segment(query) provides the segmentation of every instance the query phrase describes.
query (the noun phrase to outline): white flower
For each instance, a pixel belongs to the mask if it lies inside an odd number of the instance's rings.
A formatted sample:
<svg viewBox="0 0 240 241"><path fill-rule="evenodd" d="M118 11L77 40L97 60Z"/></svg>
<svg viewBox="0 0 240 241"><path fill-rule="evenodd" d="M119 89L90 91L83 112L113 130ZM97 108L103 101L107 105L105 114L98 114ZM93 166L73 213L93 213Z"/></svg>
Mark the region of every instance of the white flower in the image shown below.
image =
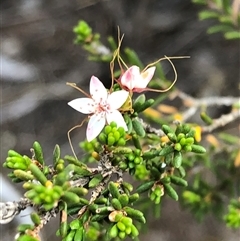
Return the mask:
<svg viewBox="0 0 240 241"><path fill-rule="evenodd" d="M122 115L118 110L125 102L130 94L126 91L122 90L110 93L106 89L101 81L96 77L92 75L90 82L90 92L91 98L78 98L71 101L67 104L76 110L84 114L92 114L89 120L86 133L87 140L90 142L99 135L106 123L110 124L113 120L117 125L118 127L122 127L127 131L127 126Z"/></svg>
<svg viewBox="0 0 240 241"><path fill-rule="evenodd" d="M136 92L141 92L145 90L148 84L153 77L156 67L151 67L147 69L144 72L140 72L140 70L138 66L134 65L129 68L126 71L121 77L120 80L121 85L131 91Z"/></svg>

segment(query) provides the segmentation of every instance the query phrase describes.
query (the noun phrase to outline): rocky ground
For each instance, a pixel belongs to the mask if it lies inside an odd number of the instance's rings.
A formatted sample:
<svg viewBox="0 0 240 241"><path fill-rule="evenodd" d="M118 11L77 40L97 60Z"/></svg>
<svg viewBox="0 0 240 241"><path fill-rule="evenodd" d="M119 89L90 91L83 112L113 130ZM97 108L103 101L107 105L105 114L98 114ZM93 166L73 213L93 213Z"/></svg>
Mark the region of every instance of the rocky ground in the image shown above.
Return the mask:
<svg viewBox="0 0 240 241"><path fill-rule="evenodd" d="M99 0L66 1L62 0L2 0L0 10L2 18L1 29L1 74L2 80L0 88L1 98L1 123L0 146L1 162L3 162L8 149L14 149L22 153L28 153L34 140L38 140L43 146L47 160L51 161L51 154L56 142L61 146L63 154L70 153L66 133L73 126L80 122L80 114L68 107L67 102L80 95L77 91L65 85L67 81L76 83L87 89L90 77L94 74L107 83L109 78L107 65L90 62L86 60L86 54L79 46L73 45L74 36L72 29L80 19L84 19L92 26L94 30L101 33L103 40L109 35L117 35L117 25L125 35L123 46L128 46L136 50L142 60L148 63L163 56L190 55L191 59L176 62L179 78L177 85L183 91L194 96L232 95L236 97L239 93L239 41L225 41L221 34L208 36L205 31L212 21L199 22L197 18L199 7L194 5L188 0L159 1L155 0L107 0L103 1ZM222 223L209 216L203 223L199 223L186 211L182 211L177 204L172 201L167 200L162 211L162 217L160 221L150 220L150 231L141 237L142 241L147 240L156 241L160 240L169 241L181 240L190 241L236 241L239 234L226 229ZM5 184L6 170L1 170L3 180L1 200L12 200L22 194L17 191L11 194ZM13 239L13 230L19 220L8 225L1 227L2 241L8 241ZM57 240L53 227L58 225L58 221L54 219L43 235L45 240ZM84 131L78 130L73 133L73 142L75 143L84 138Z"/></svg>

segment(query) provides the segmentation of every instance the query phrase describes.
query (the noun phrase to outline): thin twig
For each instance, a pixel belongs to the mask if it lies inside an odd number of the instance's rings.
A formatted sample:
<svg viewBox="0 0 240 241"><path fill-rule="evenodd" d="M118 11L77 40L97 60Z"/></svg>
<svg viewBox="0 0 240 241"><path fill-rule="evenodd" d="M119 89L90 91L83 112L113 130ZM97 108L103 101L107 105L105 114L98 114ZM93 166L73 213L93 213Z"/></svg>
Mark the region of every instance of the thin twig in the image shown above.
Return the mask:
<svg viewBox="0 0 240 241"><path fill-rule="evenodd" d="M149 124L148 124L145 122L140 118L138 118L139 123L140 122L147 133L151 133L156 135L160 137L165 136L165 134L161 129L157 129L153 127Z"/></svg>
<svg viewBox="0 0 240 241"><path fill-rule="evenodd" d="M227 124L239 118L240 118L240 112L238 109L237 111L235 110L228 114L223 115L219 118L218 119L214 119L212 124L211 125L202 127L202 132L211 132L219 127L225 126Z"/></svg>
<svg viewBox="0 0 240 241"><path fill-rule="evenodd" d="M176 96L177 96L183 100L186 106L191 107L208 106L212 106L216 105L219 106L224 105L229 106L239 102L240 101L239 97L230 97L232 96L226 97L221 97L217 96L200 98L194 98L181 91L177 91Z"/></svg>

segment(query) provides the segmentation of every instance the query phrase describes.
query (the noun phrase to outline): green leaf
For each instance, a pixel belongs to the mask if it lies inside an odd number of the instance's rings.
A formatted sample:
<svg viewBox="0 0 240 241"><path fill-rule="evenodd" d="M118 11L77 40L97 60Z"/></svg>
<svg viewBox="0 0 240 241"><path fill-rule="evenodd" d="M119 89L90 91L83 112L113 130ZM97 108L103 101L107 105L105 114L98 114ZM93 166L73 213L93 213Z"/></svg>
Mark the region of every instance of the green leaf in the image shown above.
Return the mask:
<svg viewBox="0 0 240 241"><path fill-rule="evenodd" d="M118 188L118 185L120 184L115 183L111 181L110 181L108 185L108 188L113 198L118 198L120 195Z"/></svg>
<svg viewBox="0 0 240 241"><path fill-rule="evenodd" d="M168 154L172 153L174 150L175 149L171 146L167 146L165 147L159 152L159 156L166 156Z"/></svg>
<svg viewBox="0 0 240 241"><path fill-rule="evenodd" d="M78 195L79 196L84 196L88 193L88 189L87 189L83 187L72 187L68 190Z"/></svg>
<svg viewBox="0 0 240 241"><path fill-rule="evenodd" d="M65 191L62 197L61 197L63 201L64 201L68 204L80 203L78 202L80 202L80 199L77 194L73 193L74 192Z"/></svg>
<svg viewBox="0 0 240 241"><path fill-rule="evenodd" d="M176 201L178 201L178 194L177 193L170 184L164 184L164 188L166 192L170 197Z"/></svg>
<svg viewBox="0 0 240 241"><path fill-rule="evenodd" d="M167 125L162 125L162 128L163 132L167 135L169 133L175 134L173 130Z"/></svg>
<svg viewBox="0 0 240 241"><path fill-rule="evenodd" d="M36 179L43 185L45 185L47 181L47 179L46 177L43 173L39 168L39 167L32 163L29 165L29 169Z"/></svg>
<svg viewBox="0 0 240 241"><path fill-rule="evenodd" d="M134 134L133 133L132 139L133 143L136 148L141 150L142 148L140 141L138 137L138 135Z"/></svg>
<svg viewBox="0 0 240 241"><path fill-rule="evenodd" d="M117 46L116 42L112 36L109 36L107 39L108 43L110 46L111 50L115 51L116 50L118 46Z"/></svg>
<svg viewBox="0 0 240 241"><path fill-rule="evenodd" d="M133 191L133 187L132 184L131 184L127 182L122 182L122 186L125 192L132 192Z"/></svg>
<svg viewBox="0 0 240 241"><path fill-rule="evenodd" d="M180 175L182 178L186 176L186 172L184 168L181 166L178 168L178 171Z"/></svg>
<svg viewBox="0 0 240 241"><path fill-rule="evenodd" d="M74 237L74 241L82 241L83 239L84 228L82 227L80 227L76 232Z"/></svg>
<svg viewBox="0 0 240 241"><path fill-rule="evenodd" d="M206 149L203 147L199 145L192 145L191 148L192 146L192 150L190 151L197 153L202 154L206 153Z"/></svg>
<svg viewBox="0 0 240 241"><path fill-rule="evenodd" d="M132 121L133 127L137 135L141 137L144 137L145 135L146 134L144 129L142 125L137 119L133 119Z"/></svg>
<svg viewBox="0 0 240 241"><path fill-rule="evenodd" d="M53 162L55 166L58 162L60 158L60 149L59 145L56 145L53 152Z"/></svg>
<svg viewBox="0 0 240 241"><path fill-rule="evenodd" d="M193 3L198 4L203 4L203 5L207 4L207 1L205 0L192 0Z"/></svg>
<svg viewBox="0 0 240 241"><path fill-rule="evenodd" d="M187 181L179 177L172 175L170 177L172 183L176 185L187 187L188 185Z"/></svg>
<svg viewBox="0 0 240 241"><path fill-rule="evenodd" d="M168 133L167 135L170 141L176 143L177 141L177 137L176 137L175 133Z"/></svg>
<svg viewBox="0 0 240 241"><path fill-rule="evenodd" d="M160 150L152 150L144 152L142 156L143 158L144 159L149 160L154 158L158 156L160 152Z"/></svg>
<svg viewBox="0 0 240 241"><path fill-rule="evenodd" d="M16 239L14 240L18 241L39 241L39 239L38 239L26 234L22 235L21 235Z"/></svg>
<svg viewBox="0 0 240 241"><path fill-rule="evenodd" d="M132 65L136 65L141 69L145 68L144 67L141 61L135 51L129 48L125 48L124 51L128 59L128 62Z"/></svg>
<svg viewBox="0 0 240 241"><path fill-rule="evenodd" d="M13 150L9 150L8 153L8 157L17 157L22 158L22 155L17 152Z"/></svg>
<svg viewBox="0 0 240 241"><path fill-rule="evenodd" d="M110 238L116 238L118 235L118 228L116 224L115 225L114 224L110 230L109 230L108 234Z"/></svg>
<svg viewBox="0 0 240 241"><path fill-rule="evenodd" d="M44 165L44 159L43 155L42 148L39 142L35 141L33 144L33 147L35 155L36 160L43 165Z"/></svg>
<svg viewBox="0 0 240 241"><path fill-rule="evenodd" d="M144 103L145 103L146 99L145 95L143 94L142 94L138 96L133 103L133 106L132 106L135 112L139 112L139 110Z"/></svg>
<svg viewBox="0 0 240 241"><path fill-rule="evenodd" d="M225 38L229 40L234 39L240 39L240 31L231 31L224 34L224 36Z"/></svg>
<svg viewBox="0 0 240 241"><path fill-rule="evenodd" d="M101 175L96 175L98 176L93 177L89 183L88 186L90 188L96 187L101 181L103 179Z"/></svg>
<svg viewBox="0 0 240 241"><path fill-rule="evenodd" d="M213 123L213 119L209 116L208 116L206 112L201 112L200 115L201 119L208 125L211 125Z"/></svg>
<svg viewBox="0 0 240 241"><path fill-rule="evenodd" d="M129 115L125 114L124 117L126 123L128 128L128 134L130 134L132 132L133 126L131 118L130 119Z"/></svg>
<svg viewBox="0 0 240 241"><path fill-rule="evenodd" d="M35 179L33 178L35 177L28 172L26 172L22 170L14 170L13 172L16 177L22 180L27 181Z"/></svg>
<svg viewBox="0 0 240 241"><path fill-rule="evenodd" d="M203 10L205 11L201 11L198 16L199 16L199 19L202 20L213 18L218 18L220 15L218 12L209 10Z"/></svg>
<svg viewBox="0 0 240 241"><path fill-rule="evenodd" d="M226 13L231 14L231 4L230 0L222 0L222 7Z"/></svg>
<svg viewBox="0 0 240 241"><path fill-rule="evenodd" d="M109 206L107 206L103 207L97 208L96 213L99 214L103 215L108 214L114 210L113 208Z"/></svg>
<svg viewBox="0 0 240 241"><path fill-rule="evenodd" d="M119 196L119 200L121 204L123 207L127 206L129 202L129 198L127 194L122 194Z"/></svg>
<svg viewBox="0 0 240 241"><path fill-rule="evenodd" d="M137 237L139 234L139 232L135 225L132 225L131 228L131 234L133 238Z"/></svg>
<svg viewBox="0 0 240 241"><path fill-rule="evenodd" d="M127 154L132 153L132 149L127 147L116 147L115 149L114 147L113 153L122 154Z"/></svg>
<svg viewBox="0 0 240 241"><path fill-rule="evenodd" d="M214 0L214 1L218 8L222 9L223 7L223 0Z"/></svg>
<svg viewBox="0 0 240 241"><path fill-rule="evenodd" d="M64 240L65 241L73 241L74 235L75 237L76 230L71 230L68 234Z"/></svg>
<svg viewBox="0 0 240 241"><path fill-rule="evenodd" d="M182 164L182 156L181 152L177 151L174 152L173 164L175 168L179 168Z"/></svg>
<svg viewBox="0 0 240 241"><path fill-rule="evenodd" d="M74 165L81 167L86 166L85 164L74 157L69 155L66 155L64 158L65 160Z"/></svg>
<svg viewBox="0 0 240 241"><path fill-rule="evenodd" d="M235 144L239 143L239 136L235 136L227 133L221 132L223 133L219 133L218 137L222 140L230 144Z"/></svg>
<svg viewBox="0 0 240 241"><path fill-rule="evenodd" d="M150 181L146 182L137 187L136 191L140 193L142 193L149 190L153 185L154 185L155 181Z"/></svg>
<svg viewBox="0 0 240 241"><path fill-rule="evenodd" d="M36 226L40 225L41 221L40 217L39 216L36 212L32 212L30 216L31 218L31 219Z"/></svg>
<svg viewBox="0 0 240 241"><path fill-rule="evenodd" d="M106 215L94 214L96 215L92 216L91 221L92 222L99 222L101 221L106 217L108 216Z"/></svg>
<svg viewBox="0 0 240 241"><path fill-rule="evenodd" d="M220 16L219 19L220 22L223 23L230 25L230 26L233 25L233 21L232 16L228 16L224 15L225 16Z"/></svg>
<svg viewBox="0 0 240 241"><path fill-rule="evenodd" d="M141 211L134 209L130 207L125 207L124 210L127 214L127 216L132 218L142 223L146 223L146 220L143 213Z"/></svg>
<svg viewBox="0 0 240 241"><path fill-rule="evenodd" d="M138 200L139 198L139 194L137 193L135 193L129 196L129 203L132 203Z"/></svg>
<svg viewBox="0 0 240 241"><path fill-rule="evenodd" d="M224 24L219 24L221 25L215 25L209 28L208 27L207 33L210 34L221 32L225 32L233 30L232 29L232 27L228 25Z"/></svg>
<svg viewBox="0 0 240 241"><path fill-rule="evenodd" d="M120 201L116 198L113 198L111 201L111 203L114 209L117 210L121 210L122 209L122 205Z"/></svg>
<svg viewBox="0 0 240 241"><path fill-rule="evenodd" d="M20 232L25 232L26 230L30 230L34 229L34 225L30 224L21 224L17 227L17 231Z"/></svg>
<svg viewBox="0 0 240 241"><path fill-rule="evenodd" d="M73 230L79 229L81 227L80 220L78 219L73 220L70 224L70 228Z"/></svg>
<svg viewBox="0 0 240 241"><path fill-rule="evenodd" d="M117 221L117 226L120 231L124 232L126 228L126 227L120 220L118 223Z"/></svg>
<svg viewBox="0 0 240 241"><path fill-rule="evenodd" d="M74 168L74 172L79 175L82 176L89 176L93 174L88 170L87 171L86 167L82 167L76 166Z"/></svg>
<svg viewBox="0 0 240 241"><path fill-rule="evenodd" d="M143 105L139 108L139 113L142 112L151 106L155 103L155 100L153 99L149 99L145 101Z"/></svg>

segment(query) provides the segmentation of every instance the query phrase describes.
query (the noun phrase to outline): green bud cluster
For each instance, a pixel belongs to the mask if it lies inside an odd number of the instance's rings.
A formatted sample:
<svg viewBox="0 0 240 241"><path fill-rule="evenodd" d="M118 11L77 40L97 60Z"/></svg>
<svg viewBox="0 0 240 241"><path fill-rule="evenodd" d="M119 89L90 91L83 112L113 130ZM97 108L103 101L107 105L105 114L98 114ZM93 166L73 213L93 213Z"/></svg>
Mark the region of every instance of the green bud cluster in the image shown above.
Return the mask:
<svg viewBox="0 0 240 241"><path fill-rule="evenodd" d="M147 167L143 164L140 164L136 166L134 175L137 180L146 180L148 178L150 171L145 168Z"/></svg>
<svg viewBox="0 0 240 241"><path fill-rule="evenodd" d="M228 227L234 228L236 229L240 227L240 200L234 200L236 199L232 200L228 206L228 212L224 217L224 219Z"/></svg>
<svg viewBox="0 0 240 241"><path fill-rule="evenodd" d="M74 220L68 224L66 223L62 223L59 232L56 234L59 235L61 234L62 238L63 237L62 241L81 241L83 240L85 235L85 231L82 220L78 219L76 219Z"/></svg>
<svg viewBox="0 0 240 241"><path fill-rule="evenodd" d="M45 210L49 210L57 206L59 200L62 196L63 195L63 191L62 187L58 186L53 186L49 185L48 187L42 185L30 183L25 183L24 188L29 189L31 189L25 193L25 197L26 197L31 200L34 204L39 205L43 205L43 206Z"/></svg>
<svg viewBox="0 0 240 241"><path fill-rule="evenodd" d="M94 224L96 225L92 226L94 225L90 225L86 231L86 240L91 241L97 241L99 238L100 233L99 229L100 229L99 225Z"/></svg>
<svg viewBox="0 0 240 241"><path fill-rule="evenodd" d="M146 221L142 212L140 211L127 206L123 207L125 205L128 203L127 199L120 196L119 199L122 206L123 208L113 211L109 214L109 220L115 224L110 228L108 233L110 238L114 238L118 237L123 240L126 236L131 236L129 237L135 238L139 233L136 227L133 223L133 220L143 223L147 222ZM113 199L115 200L114 202L118 199Z"/></svg>
<svg viewBox="0 0 240 241"><path fill-rule="evenodd" d="M82 149L83 150L86 152L92 153L90 152L96 151L96 148L98 148L98 144L99 144L96 139L92 140L91 142L85 141L81 142L80 145L80 146Z"/></svg>
<svg viewBox="0 0 240 241"><path fill-rule="evenodd" d="M135 173L136 169L138 165L142 164L143 160L142 155L141 157L141 153L142 153L140 149L134 149L134 151L126 155L127 168L129 168L130 173Z"/></svg>
<svg viewBox="0 0 240 241"><path fill-rule="evenodd" d="M181 168L182 162L182 155L181 151L200 153L201 154L206 152L206 150L202 146L194 144L195 142L194 135L195 137L195 131L188 125L184 124L182 125L178 125L175 131L171 129L168 125L164 125L163 124L162 129L170 141L166 143L165 142L161 144L162 148L162 149L159 154L160 155L164 155L166 160L164 161L168 164L171 161L171 165L176 168ZM173 152L173 156L172 158L172 154ZM171 154L170 156L167 154Z"/></svg>
<svg viewBox="0 0 240 241"><path fill-rule="evenodd" d="M126 182L122 182L121 184L111 181L110 181L108 185L108 190L112 197L113 198L117 198L117 199L121 196L120 191L121 189L121 193L126 193L129 197L129 201L132 202L134 201L130 201L130 192L134 191L133 190L133 186L130 183Z"/></svg>
<svg viewBox="0 0 240 241"><path fill-rule="evenodd" d="M35 226L36 225L28 224L20 224L17 228L18 233L15 238L16 241L39 241L39 239L36 239L38 238L32 236L32 230L34 230ZM32 217L31 218L32 220Z"/></svg>
<svg viewBox="0 0 240 241"><path fill-rule="evenodd" d="M118 213L120 214L116 214L115 218L114 225L109 228L108 234L109 238L116 238L125 239L126 237L127 236L131 236L129 237L134 238L138 236L139 234L138 230L134 224L132 218L124 216L123 215L123 214Z"/></svg>
<svg viewBox="0 0 240 241"><path fill-rule="evenodd" d="M164 189L162 185L157 185L153 186L150 190L149 195L150 200L154 202L155 204L159 204L161 200L161 198L164 194Z"/></svg>
<svg viewBox="0 0 240 241"><path fill-rule="evenodd" d="M92 31L91 27L84 21L82 20L80 21L79 21L77 26L74 27L73 31L76 35L75 43L84 43L90 40L91 39L88 39L92 37Z"/></svg>
<svg viewBox="0 0 240 241"><path fill-rule="evenodd" d="M17 170L18 169L26 171L28 168L31 162L31 159L28 157L24 155L23 156L13 150L9 150L8 153L8 157L7 157L5 162L4 162L3 166L8 168Z"/></svg>
<svg viewBox="0 0 240 241"><path fill-rule="evenodd" d="M126 142L126 138L125 140L126 134L124 128L122 127L117 128L117 126L115 122L111 122L110 125L105 126L104 130L102 131L98 137L99 140L102 144L107 145L110 147L113 146L125 146Z"/></svg>
<svg viewBox="0 0 240 241"><path fill-rule="evenodd" d="M16 239L14 240L19 241L39 241L39 239L32 236L33 235L21 233L19 237Z"/></svg>
<svg viewBox="0 0 240 241"><path fill-rule="evenodd" d="M90 162L95 162L96 160L97 159L92 156L92 153L97 152L97 153L101 151L102 151L102 145L96 140L98 139L95 139L90 142L89 142L86 140L79 143L81 144L79 144L82 150L86 153L81 160L81 162L88 163L86 162L92 163ZM70 157L69 155L68 157Z"/></svg>

